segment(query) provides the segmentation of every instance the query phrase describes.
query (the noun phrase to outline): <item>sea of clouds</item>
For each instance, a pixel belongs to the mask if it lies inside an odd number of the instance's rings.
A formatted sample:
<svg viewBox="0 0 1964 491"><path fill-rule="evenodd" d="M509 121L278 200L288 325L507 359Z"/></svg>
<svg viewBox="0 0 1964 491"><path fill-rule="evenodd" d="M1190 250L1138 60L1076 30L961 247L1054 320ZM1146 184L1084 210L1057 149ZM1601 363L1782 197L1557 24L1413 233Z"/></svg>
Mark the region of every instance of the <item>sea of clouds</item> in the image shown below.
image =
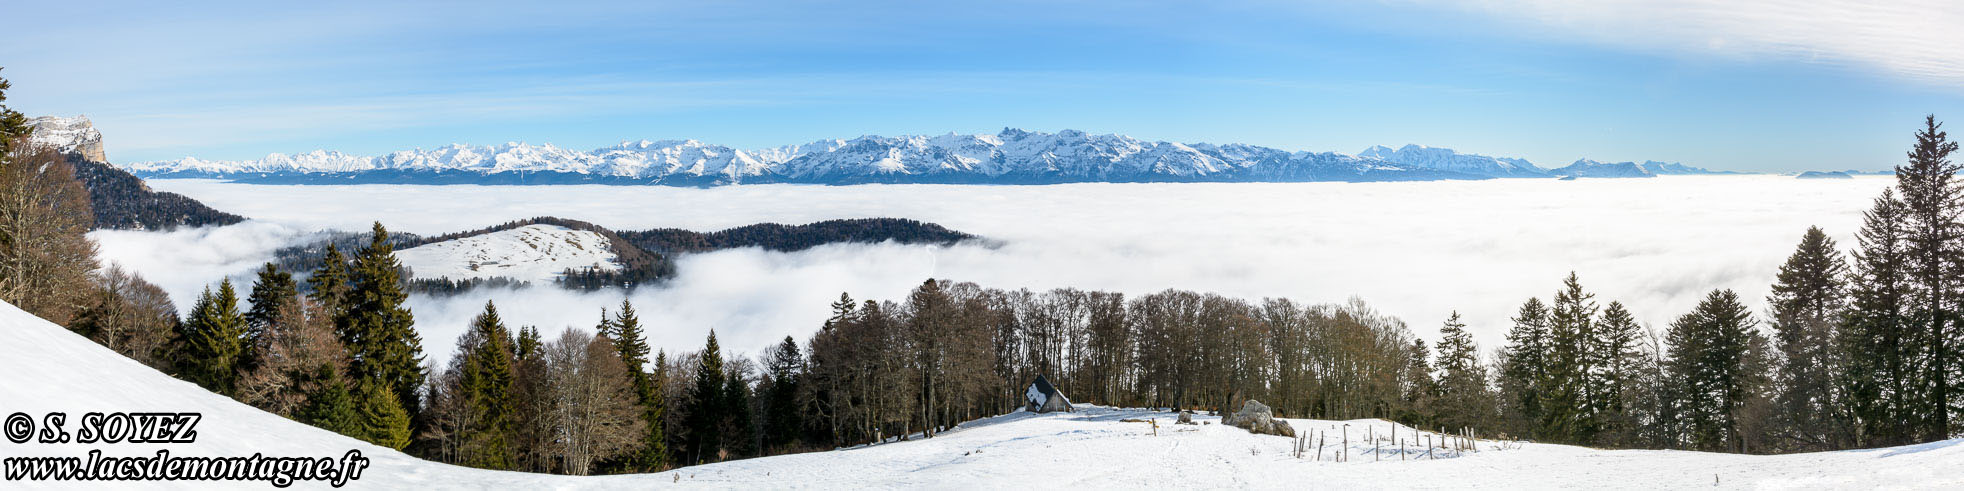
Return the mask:
<svg viewBox="0 0 1964 491"><path fill-rule="evenodd" d="M972 281L990 287L1045 289L1065 286L1142 294L1172 287L1250 298L1283 297L1314 303L1341 302L1354 295L1403 320L1428 341L1451 311L1461 312L1486 351L1501 346L1513 311L1529 296L1549 297L1572 269L1601 303L1619 299L1642 321L1660 330L1713 288L1732 288L1761 310L1773 275L1808 226L1817 224L1847 247L1864 211L1892 177L1804 181L1780 176L1687 176L1650 179L1557 181L1541 179L1383 183L1080 184L1041 186L884 185L842 186L763 185L700 189L653 186L268 186L201 180L154 180L151 187L184 194L254 220L235 226L163 232L95 231L104 258L134 269L165 288L183 309L206 286L226 276L249 285L251 272L278 247L310 239L322 229L362 230L377 219L394 230L431 234L467 230L537 215L580 219L623 231L667 226L707 231L761 222L802 223L836 218L899 217L929 221L991 239L990 243L939 247L886 244L834 245L789 254L743 249L681 257L674 281L631 294L656 346L670 351L698 349L711 328L726 348L753 354L788 335L802 340L817 329L841 291L860 299L899 299L928 277ZM411 306L431 358L445 359L472 316L494 300L508 323L552 329L594 326L602 308L620 304L621 292L585 294L537 286L519 290L482 290L450 298L413 297Z"/></svg>

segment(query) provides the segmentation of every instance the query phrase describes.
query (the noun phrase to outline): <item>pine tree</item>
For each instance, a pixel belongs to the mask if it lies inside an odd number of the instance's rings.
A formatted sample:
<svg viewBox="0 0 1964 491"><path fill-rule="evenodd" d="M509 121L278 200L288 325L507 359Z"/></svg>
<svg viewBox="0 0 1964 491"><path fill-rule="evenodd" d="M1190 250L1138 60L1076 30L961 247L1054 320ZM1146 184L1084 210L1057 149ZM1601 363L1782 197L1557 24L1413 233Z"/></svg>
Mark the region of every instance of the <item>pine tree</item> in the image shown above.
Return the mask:
<svg viewBox="0 0 1964 491"><path fill-rule="evenodd" d="M1549 330L1542 407L1545 412L1541 425L1543 437L1564 442L1584 442L1593 439L1595 421L1590 409L1591 391L1587 383L1589 374L1596 365L1591 355L1590 344L1594 337L1594 319L1597 308L1592 295L1583 291L1575 273L1571 273L1564 281L1564 287L1556 296L1548 317Z"/></svg>
<svg viewBox="0 0 1964 491"><path fill-rule="evenodd" d="M387 232L378 221L374 224L371 243L357 254L353 275L355 286L350 292L346 313L337 320L353 360L351 370L361 379L382 384L398 396L400 408L413 415L419 406L418 393L425 379L420 337L413 327L413 317L404 304L408 296L403 288L401 267L394 256Z"/></svg>
<svg viewBox="0 0 1964 491"><path fill-rule="evenodd" d="M1915 135L1916 144L1908 154L1909 163L1896 167L1897 187L1904 203L1907 237L1907 264L1916 299L1911 319L1922 332L1921 374L1917 390L1925 396L1912 402L1920 415L1918 437L1922 442L1948 438L1951 432L1951 413L1962 409L1953 403L1951 393L1964 378L1954 375L1959 318L1958 303L1964 300L1964 281L1958 278L1964 267L1964 223L1959 222L1964 213L1964 184L1956 179L1956 174L1964 167L1949 161L1949 155L1958 149L1958 143L1950 142L1933 115L1926 116L1925 127Z"/></svg>
<svg viewBox="0 0 1964 491"><path fill-rule="evenodd" d="M491 469L512 469L512 419L513 354L510 336L493 303L487 302L484 312L474 319L469 334L460 340L460 356L464 357L459 383L466 416L462 437L462 462L469 466Z"/></svg>
<svg viewBox="0 0 1964 491"><path fill-rule="evenodd" d="M258 360L261 355L258 348L265 343L266 334L274 324L281 322L282 311L290 311L289 304L298 300L296 285L290 273L280 271L276 265L269 262L259 271L248 299L251 306L244 316L246 325L247 353L243 358L242 369L249 369L258 365Z"/></svg>
<svg viewBox="0 0 1964 491"><path fill-rule="evenodd" d="M239 377L240 362L246 347L245 321L238 309L238 298L229 280L223 280L216 294L207 287L201 294L187 319L182 323L177 352L180 376L213 392L232 397Z"/></svg>
<svg viewBox="0 0 1964 491"><path fill-rule="evenodd" d="M801 382L803 359L796 341L788 335L769 355L769 378L771 382L767 397L768 411L765 424L766 444L772 447L783 447L796 442L804 427L798 396Z"/></svg>
<svg viewBox="0 0 1964 491"><path fill-rule="evenodd" d="M396 450L400 450L408 445L411 434L410 425L411 419L400 403L400 399L386 382L370 380L360 383L356 416L359 438L371 443Z"/></svg>
<svg viewBox="0 0 1964 491"><path fill-rule="evenodd" d="M1817 227L1809 227L1797 249L1781 267L1768 302L1781 362L1777 367L1779 432L1790 449L1815 451L1842 448L1851 444L1842 413L1845 406L1836 377L1843 372L1843 358L1835 347L1836 329L1844 314L1846 288L1842 280L1847 271L1833 240Z"/></svg>
<svg viewBox="0 0 1964 491"><path fill-rule="evenodd" d="M1441 327L1441 339L1437 346L1439 397L1437 423L1449 428L1470 428L1487 429L1492 427L1495 413L1491 393L1487 385L1487 371L1479 362L1477 348L1470 333L1467 332L1459 314L1455 311Z"/></svg>
<svg viewBox="0 0 1964 491"><path fill-rule="evenodd" d="M709 335L704 349L699 355L694 384L689 393L690 405L686 414L687 445L684 456L690 464L707 462L724 448L725 440L720 430L727 415L725 414L727 399L723 393L725 382L723 360L713 329Z"/></svg>
<svg viewBox="0 0 1964 491"><path fill-rule="evenodd" d="M1501 363L1500 388L1505 398L1509 425L1517 436L1539 437L1538 427L1545 414L1541 401L1546 371L1549 346L1548 310L1538 298L1530 298L1521 306L1513 319L1514 325L1507 336L1509 344L1503 352Z"/></svg>
<svg viewBox="0 0 1964 491"><path fill-rule="evenodd" d="M352 288L352 274L347 260L331 242L326 247L325 257L321 266L312 273L307 280L311 289L308 295L310 299L322 306L323 310L332 318L344 317L346 308L350 303L350 292ZM344 333L341 337L348 339L348 335Z"/></svg>

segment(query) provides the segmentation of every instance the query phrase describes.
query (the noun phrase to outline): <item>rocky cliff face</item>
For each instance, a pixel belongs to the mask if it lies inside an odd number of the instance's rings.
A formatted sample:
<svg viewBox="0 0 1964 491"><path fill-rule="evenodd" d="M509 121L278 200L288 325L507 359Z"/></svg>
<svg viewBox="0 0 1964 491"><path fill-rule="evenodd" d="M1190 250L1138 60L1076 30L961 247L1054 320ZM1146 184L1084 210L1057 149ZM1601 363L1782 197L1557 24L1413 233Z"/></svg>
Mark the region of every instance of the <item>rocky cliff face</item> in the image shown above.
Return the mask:
<svg viewBox="0 0 1964 491"><path fill-rule="evenodd" d="M29 123L34 130L30 139L33 143L52 146L66 153L78 154L85 159L94 162L108 163L101 133L94 128L87 116L64 117L44 116L31 119Z"/></svg>
<svg viewBox="0 0 1964 491"><path fill-rule="evenodd" d="M76 177L89 192L96 229L164 230L184 226L229 225L244 221L243 217L212 209L193 199L182 195L151 190L140 178L109 164L104 148L102 135L85 116L65 117L43 117L32 118L29 123L33 130L29 140L35 144L51 146L62 152L74 169Z"/></svg>

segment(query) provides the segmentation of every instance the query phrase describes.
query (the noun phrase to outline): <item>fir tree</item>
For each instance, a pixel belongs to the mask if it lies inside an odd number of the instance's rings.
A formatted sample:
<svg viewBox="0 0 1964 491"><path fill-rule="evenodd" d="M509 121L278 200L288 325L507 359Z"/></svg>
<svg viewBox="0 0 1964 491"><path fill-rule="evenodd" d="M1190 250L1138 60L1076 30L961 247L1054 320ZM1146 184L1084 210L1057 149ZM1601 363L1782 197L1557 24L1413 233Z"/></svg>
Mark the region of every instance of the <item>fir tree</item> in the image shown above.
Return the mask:
<svg viewBox="0 0 1964 491"><path fill-rule="evenodd" d="M686 416L687 443L685 456L691 464L707 462L723 448L724 440L721 430L724 422L727 399L723 392L725 383L724 364L713 329L709 334L705 347L699 356L694 383L688 394L690 403Z"/></svg>
<svg viewBox="0 0 1964 491"><path fill-rule="evenodd" d="M1836 378L1843 370L1843 358L1835 348L1836 324L1841 321L1846 300L1843 278L1847 271L1833 240L1817 227L1809 227L1797 249L1781 267L1768 302L1781 362L1777 368L1779 385L1780 433L1793 449L1827 450L1846 447L1853 436L1845 435L1846 419L1840 416L1845 406Z"/></svg>
<svg viewBox="0 0 1964 491"><path fill-rule="evenodd" d="M1493 403L1487 385L1487 370L1479 363L1477 349L1471 334L1467 332L1459 314L1455 311L1441 327L1441 339L1437 346L1439 401L1437 415L1438 424L1451 428L1488 428L1492 427Z"/></svg>
<svg viewBox="0 0 1964 491"><path fill-rule="evenodd" d="M1598 396L1592 403L1592 412L1597 415L1597 443L1615 446L1636 445L1642 420L1639 416L1647 388L1642 386L1643 371L1649 369L1643 345L1646 336L1643 328L1637 324L1632 314L1619 302L1612 301L1603 310L1591 347L1592 356L1599 364L1589 377L1589 384Z"/></svg>
<svg viewBox="0 0 1964 491"><path fill-rule="evenodd" d="M765 423L765 441L769 447L782 447L794 443L804 428L798 397L803 359L796 341L788 335L770 354L768 370L771 383L766 401L768 410Z"/></svg>
<svg viewBox="0 0 1964 491"><path fill-rule="evenodd" d="M182 324L177 354L180 365L180 374L185 378L216 393L232 397L239 375L240 363L246 347L245 321L238 309L238 298L229 280L224 280L215 294L208 288L201 293L189 316Z"/></svg>
<svg viewBox="0 0 1964 491"><path fill-rule="evenodd" d="M356 416L359 438L371 443L396 450L400 450L408 445L411 435L410 424L411 418L401 406L400 399L387 384L379 381L369 380L359 384L360 390Z"/></svg>
<svg viewBox="0 0 1964 491"><path fill-rule="evenodd" d="M353 360L351 370L362 379L382 384L398 397L400 407L411 414L419 407L419 390L425 378L420 337L414 329L412 315L404 305L407 295L403 288L401 267L394 255L387 231L379 222L374 224L371 243L358 253L353 272L355 287L350 291L348 309L337 321Z"/></svg>
<svg viewBox="0 0 1964 491"><path fill-rule="evenodd" d="M246 324L248 353L243 357L246 370L257 365L260 354L257 348L265 342L266 333L277 323L283 322L282 312L292 311L288 305L298 299L296 285L290 273L279 270L277 266L270 262L265 264L257 276L248 299L251 305L244 318Z"/></svg>
<svg viewBox="0 0 1964 491"><path fill-rule="evenodd" d="M1960 224L1960 215L1964 215L1964 190L1955 175L1964 167L1949 161L1949 155L1958 149L1958 143L1950 142L1933 115L1926 116L1925 127L1915 135L1916 144L1908 154L1908 164L1896 167L1897 186L1904 205L1907 236L1907 265L1916 300L1911 319L1922 332L1921 374L1917 390L1925 395L1913 402L1920 417L1919 440L1931 441L1949 438L1951 431L1950 414L1960 409L1954 405L1950 394L1964 378L1952 373L1958 318L1957 303L1964 298L1964 280L1959 280L1959 273L1964 270L1964 224Z"/></svg>
<svg viewBox="0 0 1964 491"><path fill-rule="evenodd" d="M757 455L756 442L756 434L754 425L752 392L741 371L727 370L722 393L723 397L722 406L724 414L722 437L729 458L733 459L750 457Z"/></svg>
<svg viewBox="0 0 1964 491"><path fill-rule="evenodd" d="M650 351L636 312L630 302L624 299L617 313L609 319L604 312L600 330L615 341L615 346L632 382L646 427L639 450L628 455L621 464L627 472L652 472L660 469L668 459L665 433L662 423L667 408L660 381L647 374L646 367Z"/></svg>
<svg viewBox="0 0 1964 491"><path fill-rule="evenodd" d="M320 381L316 390L308 395L307 404L299 413L297 419L308 424L344 435L359 438L364 436L357 412L359 408L344 379L334 367L327 365L319 366L315 375Z"/></svg>
<svg viewBox="0 0 1964 491"><path fill-rule="evenodd" d="M1909 444L1913 436L1916 353L1920 352L1919 334L1909 319L1912 289L1906 256L1908 246L1904 204L1895 198L1894 191L1885 189L1864 216L1850 278L1850 308L1838 337L1841 352L1846 359L1840 378L1851 416L1855 419L1855 446Z"/></svg>
<svg viewBox="0 0 1964 491"><path fill-rule="evenodd" d="M307 280L311 289L308 298L319 304L330 318L339 318L345 315L345 310L349 302L349 293L352 289L352 274L347 260L331 242L326 247L326 253L321 266L312 273ZM349 335L342 333L343 339L348 339Z"/></svg>
<svg viewBox="0 0 1964 491"><path fill-rule="evenodd" d="M1667 363L1667 376L1682 381L1684 390L1680 400L1688 442L1693 449L1712 451L1726 450L1744 451L1739 415L1752 395L1752 374L1748 373L1749 352L1759 336L1754 330L1756 324L1735 293L1729 290L1714 290L1696 308L1673 323L1667 335L1671 358Z"/></svg>
<svg viewBox="0 0 1964 491"><path fill-rule="evenodd" d="M474 319L469 332L460 342L460 356L464 357L459 385L466 415L466 423L462 431L462 462L466 465L490 469L512 469L512 450L511 446L512 418L513 353L510 336L493 303L487 302L484 312Z"/></svg>
<svg viewBox="0 0 1964 491"><path fill-rule="evenodd" d="M21 113L10 108L3 104L0 104L0 155L12 154L15 140L26 136L32 131L32 127L28 125L26 117ZM11 88L11 83L4 78L0 78L0 103L7 101L6 91Z"/></svg>
<svg viewBox="0 0 1964 491"><path fill-rule="evenodd" d="M1438 387L1432 375L1430 350L1422 339L1413 339L1407 355L1407 367L1404 376L1405 384L1403 388L1404 414L1400 419L1416 426L1431 427L1435 421L1435 406Z"/></svg>
<svg viewBox="0 0 1964 491"><path fill-rule="evenodd" d="M1590 344L1594 337L1594 319L1597 308L1592 294L1584 292L1575 273L1571 273L1564 281L1564 287L1556 296L1548 317L1549 330L1542 407L1545 412L1541 425L1543 437L1565 442L1584 442L1592 439L1595 424L1590 409L1591 389L1588 385L1588 376L1596 364L1591 355Z"/></svg>
<svg viewBox="0 0 1964 491"><path fill-rule="evenodd" d="M1500 385L1508 409L1510 426L1520 436L1538 436L1537 428L1545 413L1541 403L1541 396L1546 378L1547 354L1549 349L1548 310L1538 298L1530 298L1521 306L1513 319L1514 325L1507 336L1509 345L1504 349L1501 364Z"/></svg>

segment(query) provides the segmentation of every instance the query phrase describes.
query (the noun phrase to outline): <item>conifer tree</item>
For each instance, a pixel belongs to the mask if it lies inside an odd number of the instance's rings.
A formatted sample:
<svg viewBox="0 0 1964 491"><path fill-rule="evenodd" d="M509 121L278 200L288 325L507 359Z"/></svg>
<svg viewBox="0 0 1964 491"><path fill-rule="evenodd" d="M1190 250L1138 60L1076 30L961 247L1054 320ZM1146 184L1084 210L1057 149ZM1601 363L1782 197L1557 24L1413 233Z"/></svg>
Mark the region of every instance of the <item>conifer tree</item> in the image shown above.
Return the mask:
<svg viewBox="0 0 1964 491"><path fill-rule="evenodd" d="M1964 280L1959 277L1964 270L1964 223L1959 223L1964 210L1964 184L1956 179L1957 172L1964 167L1950 161L1948 156L1958 149L1958 143L1949 141L1933 115L1926 116L1925 127L1917 132L1915 145L1908 154L1909 161L1895 170L1905 214L1907 268L1914 288L1915 301L1911 319L1921 332L1922 349L1918 391L1925 396L1911 401L1920 416L1917 438L1923 442L1948 438L1951 432L1951 413L1963 409L1953 403L1951 393L1964 378L1954 373L1959 321L1958 303L1964 300Z"/></svg>
<svg viewBox="0 0 1964 491"><path fill-rule="evenodd" d="M1584 442L1592 439L1595 425L1590 407L1591 396L1588 377L1596 362L1591 356L1590 345L1594 338L1594 319L1597 309L1592 295L1583 291L1576 274L1572 272L1564 281L1564 287L1556 296L1548 317L1549 330L1542 407L1545 412L1541 425L1543 437L1565 442Z"/></svg>
<svg viewBox="0 0 1964 491"><path fill-rule="evenodd" d="M1856 446L1906 444L1913 439L1915 372L1916 354L1920 352L1919 333L1909 319L1912 289L1907 262L1907 234L1904 216L1907 212L1892 190L1886 189L1864 216L1864 225L1858 233L1858 249L1855 253L1850 283L1850 310L1838 338L1847 363L1841 374L1854 424Z"/></svg>
<svg viewBox="0 0 1964 491"><path fill-rule="evenodd" d="M347 309L337 321L353 361L350 369L361 379L380 384L398 396L400 408L412 415L419 406L419 390L425 378L420 337L414 329L412 315L404 305L407 295L403 288L402 269L394 255L387 231L378 221L373 227L371 243L357 254L352 276L355 286L349 293Z"/></svg>
<svg viewBox="0 0 1964 491"><path fill-rule="evenodd" d="M770 354L768 370L771 382L766 400L768 411L765 424L766 444L772 447L782 447L794 443L803 431L802 411L798 398L801 383L803 359L796 341L788 335Z"/></svg>
<svg viewBox="0 0 1964 491"><path fill-rule="evenodd" d="M1513 319L1514 325L1507 336L1509 344L1502 352L1500 386L1508 412L1508 423L1517 436L1539 436L1539 422L1543 420L1545 411L1541 402L1549 351L1548 310L1538 298L1530 298L1521 306Z"/></svg>
<svg viewBox="0 0 1964 491"><path fill-rule="evenodd" d="M1477 347L1456 310L1441 327L1441 339L1437 346L1439 399L1437 423L1449 428L1491 428L1495 414L1491 392L1487 385L1487 370L1479 363Z"/></svg>
<svg viewBox="0 0 1964 491"><path fill-rule="evenodd" d="M459 386L466 416L462 434L461 461L466 465L490 469L512 469L512 416L513 356L511 338L493 303L487 302L484 312L474 319L467 336L460 339L460 354L463 360Z"/></svg>
<svg viewBox="0 0 1964 491"><path fill-rule="evenodd" d="M324 365L317 368L315 375L321 381L316 390L308 395L307 404L299 413L297 419L308 424L344 435L362 439L367 434L363 431L358 413L358 403L345 380L334 366Z"/></svg>
<svg viewBox="0 0 1964 491"><path fill-rule="evenodd" d="M724 385L721 392L724 399L721 404L724 415L722 437L729 458L734 459L756 456L756 437L753 414L753 401L752 392L742 370L726 370Z"/></svg>
<svg viewBox="0 0 1964 491"><path fill-rule="evenodd" d="M1740 414L1752 396L1753 382L1747 368L1751 359L1749 352L1759 335L1754 329L1756 323L1732 290L1714 290L1696 308L1673 323L1667 335L1671 358L1667 363L1667 377L1680 380L1684 389L1679 401L1689 446L1694 449L1712 451L1743 451L1743 433L1740 426Z"/></svg>
<svg viewBox="0 0 1964 491"><path fill-rule="evenodd" d="M724 365L713 329L698 359L694 383L688 394L690 403L686 416L687 443L685 457L690 464L709 462L725 444L721 429L725 417L727 399L723 392L725 384Z"/></svg>
<svg viewBox="0 0 1964 491"><path fill-rule="evenodd" d="M1643 344L1646 337L1644 329L1638 325L1633 316L1620 302L1611 301L1603 310L1590 350L1599 364L1590 375L1589 384L1598 396L1592 403L1592 412L1597 415L1597 443L1616 446L1638 445L1643 403L1647 396L1645 392L1652 389L1642 385L1644 371L1650 369Z"/></svg>
<svg viewBox="0 0 1964 491"><path fill-rule="evenodd" d="M619 310L609 319L604 312L600 330L615 341L615 346L633 384L646 428L638 451L627 455L624 462L626 470L630 472L652 472L660 469L668 459L666 439L662 422L666 412L666 404L661 381L651 377L646 368L650 351L636 313L630 301L624 299Z"/></svg>
<svg viewBox="0 0 1964 491"><path fill-rule="evenodd" d="M411 419L407 412L401 407L400 399L387 383L370 380L360 383L356 412L356 416L359 438L370 443L397 450L401 450L409 444L411 435L410 425Z"/></svg>
<svg viewBox="0 0 1964 491"><path fill-rule="evenodd" d="M1429 427L1435 422L1436 396L1439 388L1433 377L1430 361L1431 353L1423 339L1413 339L1408 348L1405 372L1402 377L1405 384L1402 396L1404 405L1401 419L1416 426Z"/></svg>
<svg viewBox="0 0 1964 491"><path fill-rule="evenodd" d="M325 257L321 266L312 273L307 280L311 289L308 295L310 299L322 306L323 310L332 318L344 317L346 308L350 302L349 293L352 289L352 274L347 259L331 242L326 247ZM348 335L344 333L342 339L349 339Z"/></svg>
<svg viewBox="0 0 1964 491"><path fill-rule="evenodd" d="M204 290L187 318L182 324L177 353L180 373L183 377L218 394L232 396L239 376L240 362L246 347L245 321L238 309L238 298L229 280L224 280L215 294L209 287Z"/></svg>
<svg viewBox="0 0 1964 491"><path fill-rule="evenodd" d="M24 138L32 131L32 127L28 125L26 117L21 113L12 109L4 104L0 104L0 155L11 153L16 139ZM11 83L4 78L0 78L0 103L7 101L6 91L11 88Z"/></svg>
<svg viewBox="0 0 1964 491"><path fill-rule="evenodd" d="M289 304L298 301L296 285L290 273L280 271L276 265L269 262L259 271L248 299L251 308L244 314L248 353L243 357L245 370L257 366L260 354L257 348L263 344L267 333L273 325L282 321L282 312L292 311Z"/></svg>
<svg viewBox="0 0 1964 491"><path fill-rule="evenodd" d="M1789 449L1818 451L1842 448L1852 443L1843 414L1846 404L1836 379L1843 371L1844 360L1835 344L1837 337L1835 326L1841 321L1846 300L1843 278L1847 270L1833 240L1817 227L1809 227L1797 249L1781 267L1769 298L1771 323L1776 335L1777 348L1781 355L1778 373L1779 433Z"/></svg>
<svg viewBox="0 0 1964 491"><path fill-rule="evenodd" d="M550 469L552 452L550 448L556 436L552 423L554 401L547 361L544 350L545 345L535 326L527 326L520 329L514 343L513 408L513 429L514 469L541 473Z"/></svg>

